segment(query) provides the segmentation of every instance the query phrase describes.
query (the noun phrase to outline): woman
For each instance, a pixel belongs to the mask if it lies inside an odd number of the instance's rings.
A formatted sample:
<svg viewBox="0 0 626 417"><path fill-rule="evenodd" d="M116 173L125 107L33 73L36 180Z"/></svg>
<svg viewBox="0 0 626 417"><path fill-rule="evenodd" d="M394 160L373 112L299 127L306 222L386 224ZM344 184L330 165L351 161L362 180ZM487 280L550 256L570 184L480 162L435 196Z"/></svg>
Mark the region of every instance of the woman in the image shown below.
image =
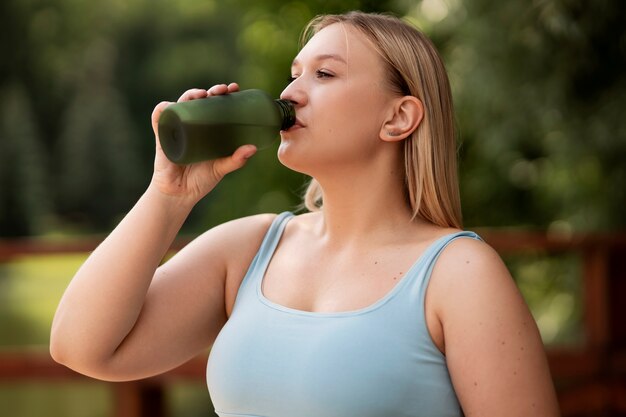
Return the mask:
<svg viewBox="0 0 626 417"><path fill-rule="evenodd" d="M178 366L213 344L207 370L210 393L219 416L461 416L557 416L558 412L545 355L534 321L499 256L473 233L462 231L456 172L452 106L448 81L438 54L423 34L396 18L355 12L344 15L319 17L308 26L306 42L292 64L292 81L280 96L296 105L297 124L282 133L278 157L285 166L313 177L306 199L310 212L297 216L264 214L236 220L209 230L160 267L160 262L192 207L228 173L242 167L257 149L244 145L229 157L188 166L175 166L164 157L157 140L154 179L136 205L78 271L61 301L52 327L51 350L54 359L84 374L109 381L148 377ZM186 91L179 102L238 91L236 83ZM160 112L170 103L164 102L155 107L152 122L155 133Z"/></svg>

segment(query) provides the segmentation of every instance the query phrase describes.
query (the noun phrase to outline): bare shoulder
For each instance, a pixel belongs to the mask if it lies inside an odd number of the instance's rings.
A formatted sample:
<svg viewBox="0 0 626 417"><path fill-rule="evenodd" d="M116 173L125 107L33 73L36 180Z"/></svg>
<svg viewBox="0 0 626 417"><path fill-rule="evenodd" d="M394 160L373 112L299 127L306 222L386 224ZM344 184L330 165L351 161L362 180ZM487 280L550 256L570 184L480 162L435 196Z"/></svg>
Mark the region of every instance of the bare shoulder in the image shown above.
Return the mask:
<svg viewBox="0 0 626 417"><path fill-rule="evenodd" d="M467 416L482 415L519 415L554 416L558 415L554 391L541 339L533 317L508 270L498 253L486 243L475 239L460 238L452 241L442 253L434 268L429 289L432 307L443 335L444 349L449 370L457 394Z"/></svg>
<svg viewBox="0 0 626 417"><path fill-rule="evenodd" d="M446 290L448 300L454 294L464 297L468 295L468 291L472 292L477 291L497 292L505 287L516 293L515 284L507 268L498 253L484 241L472 238L463 237L452 240L443 251L439 257L433 271L433 285Z"/></svg>
<svg viewBox="0 0 626 417"><path fill-rule="evenodd" d="M202 234L198 239L200 243L210 243L216 239L221 242L221 246L229 249L234 248L244 249L241 245L258 246L261 242L270 225L278 215L267 213L240 218L218 225Z"/></svg>
<svg viewBox="0 0 626 417"><path fill-rule="evenodd" d="M208 261L220 261L225 264L229 264L242 256L245 256L248 251L258 247L272 222L276 216L275 214L260 214L252 216L235 219L218 225L206 231L197 237L185 247L181 250L181 254L188 254L192 256L201 255L199 258Z"/></svg>
<svg viewBox="0 0 626 417"><path fill-rule="evenodd" d="M445 269L452 268L457 268L468 269L466 268L488 269L499 268L504 265L498 253L489 245L482 240L464 236L457 238L450 242L446 248L442 253L438 262L438 266Z"/></svg>
<svg viewBox="0 0 626 417"><path fill-rule="evenodd" d="M181 250L169 261L163 267L165 272L170 271L171 275L184 275L190 277L196 277L199 281L213 287L217 285L223 289L225 307L228 313L234 302L238 289L247 270L258 250L266 233L277 215L273 214L259 214L229 221L216 226L204 232Z"/></svg>
<svg viewBox="0 0 626 417"><path fill-rule="evenodd" d="M200 251L205 254L216 254L223 260L226 271L229 276L236 274L242 269L246 269L249 264L258 250L267 231L277 215L269 214L260 214L236 219L219 225L205 232L189 245L197 246Z"/></svg>
<svg viewBox="0 0 626 417"><path fill-rule="evenodd" d="M525 323L532 319L525 302L503 260L495 250L483 241L470 238L456 238L444 249L434 267L429 288L429 302L443 329L445 350L448 351L451 331L458 327L469 326L478 326L494 320L503 320L506 315L508 320L514 317L516 322Z"/></svg>

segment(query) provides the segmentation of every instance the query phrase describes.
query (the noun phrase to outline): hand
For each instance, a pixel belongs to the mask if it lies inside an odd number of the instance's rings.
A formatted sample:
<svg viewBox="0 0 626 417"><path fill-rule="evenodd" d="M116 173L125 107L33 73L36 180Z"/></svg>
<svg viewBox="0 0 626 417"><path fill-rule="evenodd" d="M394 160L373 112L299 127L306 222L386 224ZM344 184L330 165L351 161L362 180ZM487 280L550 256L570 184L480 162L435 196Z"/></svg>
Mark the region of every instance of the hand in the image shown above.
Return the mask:
<svg viewBox="0 0 626 417"><path fill-rule="evenodd" d="M246 162L256 151L256 147L252 145L245 145L238 148L231 156L187 165L178 165L169 161L162 150L158 136L158 120L163 110L172 103L164 101L160 103L154 108L151 119L156 143L156 152L153 177L151 183L151 187L155 187L162 193L169 196L182 197L190 199L193 205L214 188L225 175L244 166ZM189 89L177 101L181 102L198 99L203 99L207 97L226 94L238 91L239 87L235 82L228 85L224 84L215 85L209 89Z"/></svg>

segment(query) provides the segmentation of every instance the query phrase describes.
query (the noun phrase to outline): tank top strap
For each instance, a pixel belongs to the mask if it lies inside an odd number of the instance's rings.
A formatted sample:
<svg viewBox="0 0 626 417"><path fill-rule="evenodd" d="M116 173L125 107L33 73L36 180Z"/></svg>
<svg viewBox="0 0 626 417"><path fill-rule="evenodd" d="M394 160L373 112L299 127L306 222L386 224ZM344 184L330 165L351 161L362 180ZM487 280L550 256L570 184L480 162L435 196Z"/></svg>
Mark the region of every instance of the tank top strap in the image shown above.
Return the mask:
<svg viewBox="0 0 626 417"><path fill-rule="evenodd" d="M277 215L270 226L263 240L258 252L260 267L264 270L273 255L288 222L294 215L292 212L286 211Z"/></svg>
<svg viewBox="0 0 626 417"><path fill-rule="evenodd" d="M268 229L258 250L244 277L240 286L240 291L247 286L254 287L254 283L258 280L262 279L265 270L274 253L289 219L295 215L291 212L286 211L277 215Z"/></svg>
<svg viewBox="0 0 626 417"><path fill-rule="evenodd" d="M450 243L459 238L470 238L478 240L482 240L476 233L469 231L461 231L443 236L430 245L411 268L408 273L408 283L410 290L406 292L411 299L418 302L421 310L423 310L426 290L428 286L432 272L438 258L443 251Z"/></svg>
<svg viewBox="0 0 626 417"><path fill-rule="evenodd" d="M443 236L438 239L428 247L422 256L422 261L432 267L440 254L451 242L459 238L463 237L467 237L479 240L481 240L479 236L475 232L469 231L460 231Z"/></svg>

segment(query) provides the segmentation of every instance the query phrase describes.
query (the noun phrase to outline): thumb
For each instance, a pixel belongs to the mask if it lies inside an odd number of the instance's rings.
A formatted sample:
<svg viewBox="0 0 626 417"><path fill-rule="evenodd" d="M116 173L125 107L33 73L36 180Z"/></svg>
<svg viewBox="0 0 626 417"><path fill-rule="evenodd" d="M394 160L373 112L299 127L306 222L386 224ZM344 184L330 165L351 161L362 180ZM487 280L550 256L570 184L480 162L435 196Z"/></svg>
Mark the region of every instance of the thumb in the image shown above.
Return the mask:
<svg viewBox="0 0 626 417"><path fill-rule="evenodd" d="M213 170L216 178L222 179L225 175L238 169L244 166L249 158L253 156L256 153L257 149L254 145L245 145L238 148L231 156L218 159L213 162Z"/></svg>
<svg viewBox="0 0 626 417"><path fill-rule="evenodd" d="M163 101L156 105L151 115L151 120L152 126L155 136L158 136L158 123L160 116L164 109L172 103L168 101Z"/></svg>

